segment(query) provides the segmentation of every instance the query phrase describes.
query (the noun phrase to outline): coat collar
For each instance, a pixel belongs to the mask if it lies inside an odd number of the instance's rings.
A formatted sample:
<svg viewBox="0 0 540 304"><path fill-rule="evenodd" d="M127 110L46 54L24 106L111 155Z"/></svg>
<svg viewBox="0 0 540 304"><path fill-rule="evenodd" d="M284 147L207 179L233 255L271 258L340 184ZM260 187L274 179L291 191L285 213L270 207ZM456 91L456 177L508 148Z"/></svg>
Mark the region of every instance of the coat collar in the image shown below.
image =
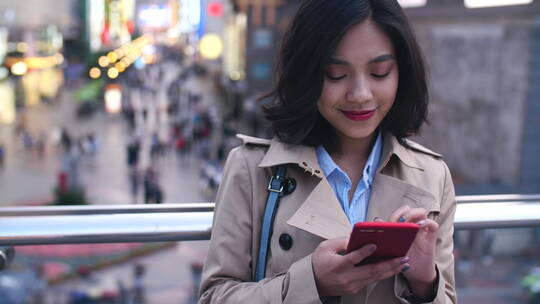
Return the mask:
<svg viewBox="0 0 540 304"><path fill-rule="evenodd" d="M422 166L418 162L416 157L405 147L400 143L396 137L388 133L384 133L384 138L383 149L380 163L377 172L381 172L381 171L388 163L393 155L396 155L399 159L405 166L418 169L423 170Z"/></svg>
<svg viewBox="0 0 540 304"><path fill-rule="evenodd" d="M296 164L310 174L323 179L323 174L318 162L315 148L302 145L291 145L283 143L274 138L271 143L269 149L263 158L258 167L272 167L277 165L290 163L291 164Z"/></svg>
<svg viewBox="0 0 540 304"><path fill-rule="evenodd" d="M336 196L321 170L317 158L315 148L301 145L287 145L273 138L269 149L258 167L270 167L282 164L296 164L302 168L309 174L319 177L320 181L293 215L287 222L290 225L326 239L348 236L352 227ZM375 216L387 221L391 214L401 206L406 204L415 207L431 208L435 205L436 201L432 194L406 182L393 177L382 174L382 169L391 164L390 160L393 155L397 156L403 165L414 169L423 171L422 165L415 155L401 144L391 135L385 132L383 148L380 165L377 171L372 191L366 221L372 221Z"/></svg>
<svg viewBox="0 0 540 304"><path fill-rule="evenodd" d="M273 138L270 144L270 147L260 163L258 167L272 167L277 165L289 163L296 164L308 172L321 178L324 176L318 162L315 148L302 145L292 145L283 143L276 138ZM396 137L389 133L383 132L383 149L380 164L377 172L380 172L389 162L392 156L396 155L403 164L408 167L423 170L422 166L412 151L405 147L398 141ZM413 142L405 140L406 144L411 146L416 149L421 149ZM429 154L440 157L441 156L424 148L422 151Z"/></svg>

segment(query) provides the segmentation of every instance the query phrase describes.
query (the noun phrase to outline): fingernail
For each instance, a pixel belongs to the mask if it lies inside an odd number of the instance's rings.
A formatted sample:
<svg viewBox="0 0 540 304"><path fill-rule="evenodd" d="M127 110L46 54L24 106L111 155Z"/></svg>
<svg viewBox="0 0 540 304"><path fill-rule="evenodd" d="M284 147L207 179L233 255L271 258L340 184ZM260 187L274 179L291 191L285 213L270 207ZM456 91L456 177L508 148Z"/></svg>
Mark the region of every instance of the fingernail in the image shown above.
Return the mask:
<svg viewBox="0 0 540 304"><path fill-rule="evenodd" d="M405 257L401 259L400 262L401 264L405 264L410 261L410 257Z"/></svg>
<svg viewBox="0 0 540 304"><path fill-rule="evenodd" d="M406 265L402 268L401 272L405 272L410 269L410 266L408 265Z"/></svg>
<svg viewBox="0 0 540 304"><path fill-rule="evenodd" d="M398 220L398 222L406 222L406 220L402 215Z"/></svg>
<svg viewBox="0 0 540 304"><path fill-rule="evenodd" d="M426 225L427 221L426 220L422 220L417 223L417 224L421 226L422 226Z"/></svg>
<svg viewBox="0 0 540 304"><path fill-rule="evenodd" d="M369 246L368 249L369 252L374 252L377 248L378 247L374 244L369 244L371 245L367 245Z"/></svg>

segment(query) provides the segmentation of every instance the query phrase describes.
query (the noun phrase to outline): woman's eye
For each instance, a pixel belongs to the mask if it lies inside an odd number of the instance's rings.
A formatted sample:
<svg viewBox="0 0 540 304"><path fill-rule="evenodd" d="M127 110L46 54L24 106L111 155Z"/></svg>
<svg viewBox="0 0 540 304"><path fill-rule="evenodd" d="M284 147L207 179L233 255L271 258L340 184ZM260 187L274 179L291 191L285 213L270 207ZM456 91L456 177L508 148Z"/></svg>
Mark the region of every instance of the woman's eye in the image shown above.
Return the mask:
<svg viewBox="0 0 540 304"><path fill-rule="evenodd" d="M331 80L335 81L345 78L346 76L345 74L337 76L329 75L328 74L325 76Z"/></svg>
<svg viewBox="0 0 540 304"><path fill-rule="evenodd" d="M373 77L378 78L383 78L387 77L390 73L391 72L388 72L384 74L371 74Z"/></svg>

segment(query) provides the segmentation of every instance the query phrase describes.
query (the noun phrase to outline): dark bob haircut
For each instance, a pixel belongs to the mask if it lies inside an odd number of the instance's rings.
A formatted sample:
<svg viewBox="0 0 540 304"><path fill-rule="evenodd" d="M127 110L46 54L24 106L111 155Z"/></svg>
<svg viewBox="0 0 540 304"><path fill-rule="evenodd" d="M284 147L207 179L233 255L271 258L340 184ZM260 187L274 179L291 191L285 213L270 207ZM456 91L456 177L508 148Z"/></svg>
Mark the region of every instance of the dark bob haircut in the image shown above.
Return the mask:
<svg viewBox="0 0 540 304"><path fill-rule="evenodd" d="M352 26L370 18L388 35L394 46L399 72L398 88L395 103L380 125L382 129L393 134L399 139L415 134L426 120L428 103L428 97L425 68L421 52L408 21L396 0L304 0L283 39L277 67L277 82L272 91L263 97L271 100L262 107L266 117L271 123L273 132L282 142L314 146L332 141L335 136L334 129L320 114L317 108L317 102L323 90L325 68L343 36Z"/></svg>

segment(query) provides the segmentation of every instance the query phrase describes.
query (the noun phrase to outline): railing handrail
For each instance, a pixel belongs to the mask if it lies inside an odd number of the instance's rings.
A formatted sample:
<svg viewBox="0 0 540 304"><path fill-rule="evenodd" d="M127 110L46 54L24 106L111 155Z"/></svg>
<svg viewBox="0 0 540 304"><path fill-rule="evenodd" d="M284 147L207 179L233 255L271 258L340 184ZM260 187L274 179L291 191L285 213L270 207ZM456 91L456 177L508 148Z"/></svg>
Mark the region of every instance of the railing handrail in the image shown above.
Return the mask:
<svg viewBox="0 0 540 304"><path fill-rule="evenodd" d="M0 207L0 217L25 216L69 215L86 215L109 214L133 214L137 213L190 212L210 212L214 211L215 203L209 202L202 202L200 203L163 204L158 205L154 204L150 204L110 205L82 205L60 206L32 206Z"/></svg>
<svg viewBox="0 0 540 304"><path fill-rule="evenodd" d="M473 203L488 202L492 203L497 202L513 202L517 201L521 202L536 201L536 202L540 201L540 194L496 194L494 195L462 195L456 197L457 202L461 204L466 203Z"/></svg>
<svg viewBox="0 0 540 304"><path fill-rule="evenodd" d="M6 207L0 207L0 217L15 216L35 216L58 215L75 215L118 214L148 213L171 212L205 212L214 210L215 203L211 202L198 202L194 203L164 204L159 205L135 204L123 205L125 204L112 205L87 205L55 206L28 206ZM468 195L456 197L458 204L474 203L521 202L540 202L540 194L523 195L521 194L504 194L500 195Z"/></svg>
<svg viewBox="0 0 540 304"><path fill-rule="evenodd" d="M201 240L209 240L212 224L214 203L191 203L188 204L138 205L109 205L30 207L18 207L0 208L0 246L51 244L86 243L147 242L170 241ZM491 201L478 199L475 203L473 198L462 200L459 196L455 220L455 229L505 228L540 226L540 200L511 198L507 201L495 198Z"/></svg>

